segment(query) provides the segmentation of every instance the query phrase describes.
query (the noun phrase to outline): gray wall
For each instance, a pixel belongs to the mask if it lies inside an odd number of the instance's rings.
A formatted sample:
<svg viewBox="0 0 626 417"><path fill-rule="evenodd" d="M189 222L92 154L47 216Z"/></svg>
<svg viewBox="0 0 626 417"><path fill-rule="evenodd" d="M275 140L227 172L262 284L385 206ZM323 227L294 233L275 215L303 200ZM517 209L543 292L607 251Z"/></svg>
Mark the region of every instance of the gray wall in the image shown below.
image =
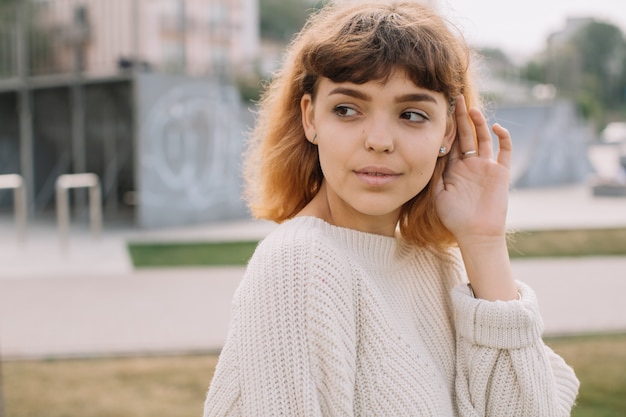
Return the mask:
<svg viewBox="0 0 626 417"><path fill-rule="evenodd" d="M247 213L245 205L241 198L241 157L244 131L247 126L245 111L240 103L238 91L232 86L210 81L152 74L138 76L136 85L139 129L138 140L138 162L136 168L138 184L138 224L143 227L155 227L180 225L242 217Z"/></svg>

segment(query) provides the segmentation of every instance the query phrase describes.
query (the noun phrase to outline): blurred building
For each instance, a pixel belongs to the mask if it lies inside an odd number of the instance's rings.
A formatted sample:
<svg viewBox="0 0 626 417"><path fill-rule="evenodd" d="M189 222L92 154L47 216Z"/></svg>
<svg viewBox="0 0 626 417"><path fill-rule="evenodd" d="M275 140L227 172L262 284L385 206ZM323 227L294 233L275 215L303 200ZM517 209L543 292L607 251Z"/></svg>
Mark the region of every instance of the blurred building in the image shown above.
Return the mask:
<svg viewBox="0 0 626 417"><path fill-rule="evenodd" d="M548 47L560 46L567 42L571 40L573 36L580 31L580 30L594 21L593 17L567 17L564 28L558 31L554 32L550 34L547 40Z"/></svg>
<svg viewBox="0 0 626 417"><path fill-rule="evenodd" d="M141 225L151 227L225 218L240 215L245 211L239 197L239 160L247 110L242 107L234 80L254 70L260 55L258 0L24 0L12 2L0 9L0 174L19 173L25 180L30 216L43 215L54 210L56 179L62 174L92 172L100 177L106 218L133 218ZM73 196L74 205L80 212L86 203L79 189ZM10 193L0 190L0 207L11 207Z"/></svg>
<svg viewBox="0 0 626 417"><path fill-rule="evenodd" d="M128 69L133 62L159 72L181 72L194 75L206 75L225 68L239 72L248 72L259 58L259 33L258 0L25 0L10 3L0 10L2 44L0 48L0 77L4 80L20 76L20 54L24 53L25 69L29 77L72 73L79 66L84 75L97 76L116 74L122 69Z"/></svg>

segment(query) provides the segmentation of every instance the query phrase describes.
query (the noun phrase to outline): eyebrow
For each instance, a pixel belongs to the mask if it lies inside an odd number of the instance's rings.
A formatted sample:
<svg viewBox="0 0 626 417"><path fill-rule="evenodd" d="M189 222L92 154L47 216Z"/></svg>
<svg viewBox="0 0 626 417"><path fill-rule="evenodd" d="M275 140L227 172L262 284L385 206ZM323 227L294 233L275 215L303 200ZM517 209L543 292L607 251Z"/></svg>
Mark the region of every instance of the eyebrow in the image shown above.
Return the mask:
<svg viewBox="0 0 626 417"><path fill-rule="evenodd" d="M397 97L394 101L399 103L412 102L430 102L437 103L436 99L431 95L427 93L410 93ZM330 95L339 94L349 96L358 99L368 101L366 100L371 100L371 96L365 93L354 89L343 87L337 87L329 92L329 97Z"/></svg>
<svg viewBox="0 0 626 417"><path fill-rule="evenodd" d="M352 97L363 100L371 100L371 96L365 93L354 89L343 87L337 87L329 92L329 96L337 94L344 95Z"/></svg>
<svg viewBox="0 0 626 417"><path fill-rule="evenodd" d="M411 94L406 94L399 97L394 100L399 103L410 102L421 102L423 101L437 103L437 100L432 95L425 93L409 93Z"/></svg>

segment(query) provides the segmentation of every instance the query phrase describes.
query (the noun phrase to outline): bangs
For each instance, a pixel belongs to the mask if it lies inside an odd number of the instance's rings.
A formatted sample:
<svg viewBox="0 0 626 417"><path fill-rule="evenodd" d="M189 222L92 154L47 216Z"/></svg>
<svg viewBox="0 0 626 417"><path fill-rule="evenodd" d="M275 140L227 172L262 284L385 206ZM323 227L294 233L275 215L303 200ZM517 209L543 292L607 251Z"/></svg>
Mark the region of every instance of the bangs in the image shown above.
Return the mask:
<svg viewBox="0 0 626 417"><path fill-rule="evenodd" d="M319 77L325 77L336 83L347 82L362 84L373 80L385 82L394 70L404 70L411 81L420 87L443 93L448 97L458 94L456 87L459 81L457 74L466 69L455 55L450 53L448 40L435 35L435 31L423 23L428 17L412 21L394 12L389 13L367 14L348 20L321 39L302 55L305 70L304 87L305 91L313 93L315 83Z"/></svg>

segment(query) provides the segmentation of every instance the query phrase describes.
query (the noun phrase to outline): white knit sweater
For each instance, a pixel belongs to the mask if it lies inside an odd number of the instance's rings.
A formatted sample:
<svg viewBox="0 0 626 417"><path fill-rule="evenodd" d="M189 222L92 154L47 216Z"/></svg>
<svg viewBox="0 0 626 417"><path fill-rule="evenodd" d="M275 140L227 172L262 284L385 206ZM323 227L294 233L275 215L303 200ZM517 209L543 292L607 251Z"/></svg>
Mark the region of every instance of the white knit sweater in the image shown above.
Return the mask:
<svg viewBox="0 0 626 417"><path fill-rule="evenodd" d="M258 246L234 299L231 328L206 399L204 416L288 417L341 416L424 416L435 417L458 416L536 417L569 416L578 390L578 382L571 368L541 341L542 325L534 292L526 285L518 283L521 301L491 302L473 298L464 284L466 277L457 249L445 253L415 248L398 239L337 227L313 217L298 217L279 226Z"/></svg>

